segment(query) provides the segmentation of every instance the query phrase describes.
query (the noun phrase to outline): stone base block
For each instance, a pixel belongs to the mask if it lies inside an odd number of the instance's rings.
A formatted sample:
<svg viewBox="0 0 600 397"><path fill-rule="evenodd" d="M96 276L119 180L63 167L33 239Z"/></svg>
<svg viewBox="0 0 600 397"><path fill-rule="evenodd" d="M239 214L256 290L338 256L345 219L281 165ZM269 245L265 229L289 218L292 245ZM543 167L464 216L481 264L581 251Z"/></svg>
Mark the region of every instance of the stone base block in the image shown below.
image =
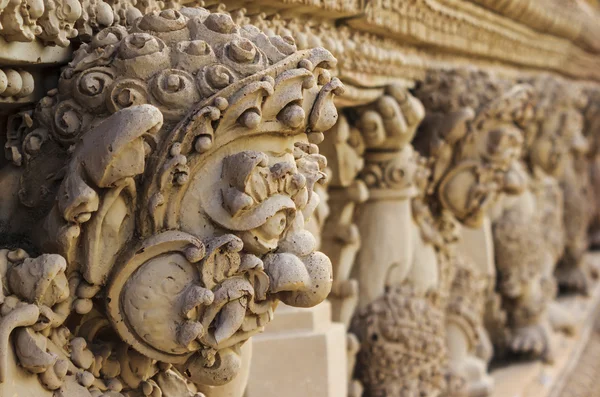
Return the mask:
<svg viewBox="0 0 600 397"><path fill-rule="evenodd" d="M266 333L253 338L253 357L246 397L347 397L347 368L346 333L343 324L331 323L331 309L328 301L312 309L299 309L281 305L275 313L275 319L270 325Z"/></svg>

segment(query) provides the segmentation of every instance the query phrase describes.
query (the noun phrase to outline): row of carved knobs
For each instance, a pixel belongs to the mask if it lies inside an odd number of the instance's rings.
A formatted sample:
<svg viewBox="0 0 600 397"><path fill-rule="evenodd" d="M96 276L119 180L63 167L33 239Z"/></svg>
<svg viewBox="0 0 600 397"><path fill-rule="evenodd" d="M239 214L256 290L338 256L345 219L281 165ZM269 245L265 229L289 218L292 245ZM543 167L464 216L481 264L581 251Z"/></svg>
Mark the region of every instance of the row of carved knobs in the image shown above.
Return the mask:
<svg viewBox="0 0 600 397"><path fill-rule="evenodd" d="M33 93L34 89L34 79L30 72L22 70L17 70L9 68L0 69L0 97L6 98L10 97L23 98Z"/></svg>

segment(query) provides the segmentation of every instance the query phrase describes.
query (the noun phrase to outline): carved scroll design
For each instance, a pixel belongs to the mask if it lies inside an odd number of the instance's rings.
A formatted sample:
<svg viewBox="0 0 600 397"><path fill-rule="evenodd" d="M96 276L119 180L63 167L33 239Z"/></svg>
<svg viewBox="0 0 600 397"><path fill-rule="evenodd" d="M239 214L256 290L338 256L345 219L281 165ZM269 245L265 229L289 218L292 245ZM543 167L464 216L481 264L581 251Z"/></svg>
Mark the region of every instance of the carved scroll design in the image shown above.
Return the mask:
<svg viewBox="0 0 600 397"><path fill-rule="evenodd" d="M31 373L39 373L42 384L62 396L133 395L198 396L196 385L221 385L231 381L241 369L240 346L269 323L278 299L292 306L312 307L326 298L332 286L331 260L317 250L317 239L305 228L320 201L314 186L324 180L326 161L315 145L338 119L332 97L342 92L344 86L327 71L336 60L323 48L297 51L293 41L266 35L252 25L238 26L229 15L195 7L150 13L129 28L115 27L101 31L79 49L61 77L58 88L41 100L33 114L24 113L12 131L7 147L13 163L6 170L6 188L17 179L16 194L7 196L16 211L3 214L2 228L9 238L30 240L37 251L50 252L30 261L21 251L6 254L2 284L11 295L4 300L0 324L5 324L4 342L16 327L18 362ZM25 215L33 229L13 229L11 221ZM28 273L38 274L57 285L47 286ZM23 306L25 314L11 314L10 308Z"/></svg>
<svg viewBox="0 0 600 397"><path fill-rule="evenodd" d="M0 3L0 37L9 42L29 42L39 39L46 45L57 45L63 47L69 47L71 39L78 38L87 42L92 36L104 28L112 26L131 26L135 20L149 13L167 8L181 9L182 5L178 2L147 1L77 0L11 0ZM195 3L192 1L184 1L183 4Z"/></svg>

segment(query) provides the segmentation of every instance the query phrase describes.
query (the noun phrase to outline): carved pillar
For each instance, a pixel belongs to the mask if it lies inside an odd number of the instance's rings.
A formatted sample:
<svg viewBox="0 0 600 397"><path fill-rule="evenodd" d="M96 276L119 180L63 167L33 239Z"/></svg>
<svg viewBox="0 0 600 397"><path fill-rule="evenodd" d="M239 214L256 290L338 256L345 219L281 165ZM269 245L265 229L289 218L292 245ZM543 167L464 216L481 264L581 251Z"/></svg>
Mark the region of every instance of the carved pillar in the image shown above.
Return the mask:
<svg viewBox="0 0 600 397"><path fill-rule="evenodd" d="M234 392L220 387L245 373L250 359L242 357L244 342L268 326L278 300L297 307L312 307L323 301L331 291L332 273L330 260L317 250L317 241L306 226L320 200L313 187L323 180L326 161L315 145L338 119L332 96L342 92L342 84L326 70L336 61L324 48L298 51L294 44L275 36L268 37L250 25L239 27L229 15L198 8L185 8L180 11L153 12L137 20L129 30L121 26L109 27L91 38L90 44L82 45L62 75L57 90L50 91L16 135L10 137L11 178L2 179L2 233L9 249L0 249L0 394L75 397L139 395L202 396L242 395L243 381ZM32 258L18 246L40 255Z"/></svg>
<svg viewBox="0 0 600 397"><path fill-rule="evenodd" d="M440 277L434 251L426 247L413 220L412 200L418 193L416 182L419 170L419 161L410 143L419 124L424 115L422 105L403 88L390 85L384 95L372 104L354 109L351 115L365 142L365 167L360 176L369 190L369 199L357 209L356 221L361 237L361 245L352 274L359 282L359 304L351 329L358 337L361 344L357 359L356 377L364 384L366 396L399 396L407 394L440 395L445 388L444 369L445 358L444 315L437 289Z"/></svg>
<svg viewBox="0 0 600 397"><path fill-rule="evenodd" d="M368 192L364 182L356 178L363 167L364 142L357 128L349 123L346 117L342 115L333 129L329 131L320 147L323 154L327 156L330 175L328 193L331 212L324 226L321 249L332 259L334 280L331 293L328 299L332 305L333 321L342 323L347 331L357 306L359 295L357 279L351 278L356 256L360 246L360 233L354 219L357 205L366 201ZM363 388L358 380L353 379L356 357L359 342L354 334L347 333L348 365L347 377L350 381L348 393L349 397L362 397Z"/></svg>

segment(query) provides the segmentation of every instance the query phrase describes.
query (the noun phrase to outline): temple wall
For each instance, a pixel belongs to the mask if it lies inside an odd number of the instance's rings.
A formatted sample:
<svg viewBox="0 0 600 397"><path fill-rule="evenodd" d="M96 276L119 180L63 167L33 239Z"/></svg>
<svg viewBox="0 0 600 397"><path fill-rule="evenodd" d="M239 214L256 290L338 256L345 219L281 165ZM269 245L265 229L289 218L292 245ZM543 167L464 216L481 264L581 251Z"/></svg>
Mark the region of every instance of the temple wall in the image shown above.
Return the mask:
<svg viewBox="0 0 600 397"><path fill-rule="evenodd" d="M600 10L596 1L572 0L184 0L0 0L0 209L0 397L296 397L598 397L600 273L600 179Z"/></svg>

